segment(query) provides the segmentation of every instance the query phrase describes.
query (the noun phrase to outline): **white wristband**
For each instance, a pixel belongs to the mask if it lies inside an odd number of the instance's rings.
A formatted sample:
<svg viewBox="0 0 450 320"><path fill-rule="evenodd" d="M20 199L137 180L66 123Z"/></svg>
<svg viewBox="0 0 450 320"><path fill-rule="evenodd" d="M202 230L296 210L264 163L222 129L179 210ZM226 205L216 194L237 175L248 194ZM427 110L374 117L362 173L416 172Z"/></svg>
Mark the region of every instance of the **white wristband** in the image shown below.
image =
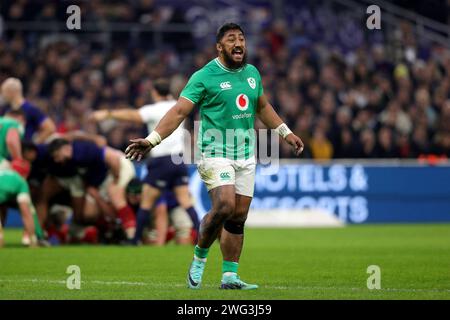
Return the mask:
<svg viewBox="0 0 450 320"><path fill-rule="evenodd" d="M280 124L275 130L284 140L288 134L292 133L292 132L285 123Z"/></svg>
<svg viewBox="0 0 450 320"><path fill-rule="evenodd" d="M161 137L158 132L154 131L152 131L146 138L147 142L148 140L152 146L153 147L161 143Z"/></svg>

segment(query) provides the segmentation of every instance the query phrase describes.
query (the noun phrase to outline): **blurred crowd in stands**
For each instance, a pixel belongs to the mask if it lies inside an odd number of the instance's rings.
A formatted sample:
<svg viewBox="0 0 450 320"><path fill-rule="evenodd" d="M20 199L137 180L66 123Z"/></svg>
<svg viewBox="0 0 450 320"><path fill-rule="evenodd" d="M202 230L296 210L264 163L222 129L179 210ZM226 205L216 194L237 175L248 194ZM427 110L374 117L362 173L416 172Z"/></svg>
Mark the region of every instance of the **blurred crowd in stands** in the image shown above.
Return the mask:
<svg viewBox="0 0 450 320"><path fill-rule="evenodd" d="M343 158L415 158L428 154L450 157L450 49L431 43L422 44L411 25L402 23L383 31L382 41L372 42L366 37L365 22L357 26L363 34L360 45L351 50L337 50L308 36L307 28L298 25L294 28L286 21L266 18L261 26L248 29L249 62L258 67L261 73L266 94L293 131L304 140L306 148L303 157L318 159ZM94 110L133 107L137 108L151 102L150 89L154 79L163 76L172 78L172 90L175 96L180 92L190 75L215 56L215 48L212 41L205 41L203 45L193 39L190 33L165 33L162 48L152 48L155 32L144 32L134 37L130 32L113 32L106 43L92 40L103 39L101 32L55 32L4 28L10 23L37 21L47 24L67 19L65 2L14 0L1 0L0 12L3 29L0 40L0 82L11 76L19 78L24 82L25 96L53 119L60 133L77 129L106 135L109 146L124 150L130 138L145 135L145 129L131 124L107 123L101 126L88 121L89 114ZM92 1L80 2L83 23L92 22L101 27L104 21L139 23L153 27L171 23L187 23L180 10L167 11L160 3L150 0L135 1ZM281 143L281 155L285 158L295 157L292 151ZM192 121L198 118L197 109L187 126L193 128ZM216 30L212 28L209 35L212 39ZM340 25L329 25L339 31Z"/></svg>

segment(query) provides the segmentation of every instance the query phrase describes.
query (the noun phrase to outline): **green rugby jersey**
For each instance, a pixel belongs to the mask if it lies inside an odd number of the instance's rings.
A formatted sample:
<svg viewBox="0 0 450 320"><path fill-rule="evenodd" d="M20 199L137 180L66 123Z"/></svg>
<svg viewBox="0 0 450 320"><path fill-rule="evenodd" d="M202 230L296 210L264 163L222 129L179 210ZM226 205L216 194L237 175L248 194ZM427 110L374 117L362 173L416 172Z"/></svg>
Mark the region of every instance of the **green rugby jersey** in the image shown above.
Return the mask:
<svg viewBox="0 0 450 320"><path fill-rule="evenodd" d="M232 70L222 64L217 57L192 75L180 96L189 100L200 108L200 117L201 121L197 143L200 150L205 157L218 157L234 159L247 159L254 156L255 135L254 124L258 98L264 93L259 72L253 65L247 64L240 69Z"/></svg>
<svg viewBox="0 0 450 320"><path fill-rule="evenodd" d="M18 130L21 137L22 139L23 135L23 131L24 133L23 127L20 123L13 119L4 117L0 117L0 160L8 157L9 154L6 141L7 134L9 130L14 128Z"/></svg>
<svg viewBox="0 0 450 320"><path fill-rule="evenodd" d="M21 177L18 173L12 170L0 170L0 204L13 200L13 199L19 201L19 198L25 196L29 197L29 188L26 180Z"/></svg>

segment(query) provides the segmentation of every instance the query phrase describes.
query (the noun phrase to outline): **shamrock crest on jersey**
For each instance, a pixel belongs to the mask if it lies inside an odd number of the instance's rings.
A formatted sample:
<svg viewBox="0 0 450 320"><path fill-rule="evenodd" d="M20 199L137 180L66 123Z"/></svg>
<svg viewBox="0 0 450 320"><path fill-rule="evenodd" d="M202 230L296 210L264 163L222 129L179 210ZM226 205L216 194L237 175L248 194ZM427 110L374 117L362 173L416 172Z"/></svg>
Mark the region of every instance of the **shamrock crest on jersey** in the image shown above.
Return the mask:
<svg viewBox="0 0 450 320"><path fill-rule="evenodd" d="M256 82L255 78L251 77L250 77L248 78L247 79L248 83L251 88L254 89L256 88Z"/></svg>

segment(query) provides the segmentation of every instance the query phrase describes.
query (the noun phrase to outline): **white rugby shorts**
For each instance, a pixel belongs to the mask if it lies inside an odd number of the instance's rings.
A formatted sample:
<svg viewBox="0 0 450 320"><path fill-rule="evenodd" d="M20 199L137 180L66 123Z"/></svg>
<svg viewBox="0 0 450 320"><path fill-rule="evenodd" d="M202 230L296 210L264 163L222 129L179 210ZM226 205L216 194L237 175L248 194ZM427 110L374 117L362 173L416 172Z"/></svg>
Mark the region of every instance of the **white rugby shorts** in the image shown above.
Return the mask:
<svg viewBox="0 0 450 320"><path fill-rule="evenodd" d="M236 193L244 196L253 197L255 180L256 161L254 157L249 158L249 159L235 160L224 158L210 158L202 157L197 166L201 178L209 191L217 187L227 185L234 185L235 187Z"/></svg>

